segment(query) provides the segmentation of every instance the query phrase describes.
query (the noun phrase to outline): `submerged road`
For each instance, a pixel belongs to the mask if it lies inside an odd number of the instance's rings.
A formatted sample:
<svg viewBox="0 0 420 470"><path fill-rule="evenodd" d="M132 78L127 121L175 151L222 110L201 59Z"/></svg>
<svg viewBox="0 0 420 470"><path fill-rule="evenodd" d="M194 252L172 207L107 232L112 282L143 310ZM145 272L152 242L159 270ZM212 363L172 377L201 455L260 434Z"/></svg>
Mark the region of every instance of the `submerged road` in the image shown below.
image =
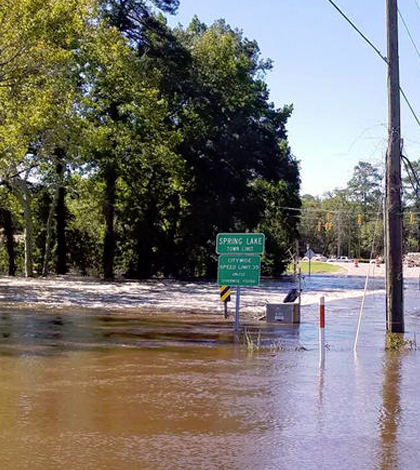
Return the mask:
<svg viewBox="0 0 420 470"><path fill-rule="evenodd" d="M224 320L215 284L165 282L105 284L99 281L67 277L47 280L0 278L0 419L2 423L0 469L70 469L213 470L344 469L418 470L420 459L420 410L417 397L420 386L420 353L416 340L420 332L420 294L416 277L406 278L405 299L407 332L401 349L386 350L383 278L373 276L365 306L357 356L352 352L365 277L340 275L305 278L301 325L287 326L256 321L253 312L264 310L265 299L282 298L292 282L263 282L262 289L249 290L240 333L234 334L232 319ZM328 345L324 366L319 366L317 317L319 293L326 297L326 338ZM189 301L199 310L187 310Z"/></svg>

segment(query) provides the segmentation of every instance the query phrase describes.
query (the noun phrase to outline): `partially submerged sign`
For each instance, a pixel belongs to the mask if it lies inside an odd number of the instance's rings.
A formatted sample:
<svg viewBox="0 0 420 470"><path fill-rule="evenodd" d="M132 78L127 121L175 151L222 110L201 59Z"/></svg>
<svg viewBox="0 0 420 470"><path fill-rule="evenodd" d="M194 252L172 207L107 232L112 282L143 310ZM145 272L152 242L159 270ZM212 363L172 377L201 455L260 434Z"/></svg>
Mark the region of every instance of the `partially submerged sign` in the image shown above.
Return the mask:
<svg viewBox="0 0 420 470"><path fill-rule="evenodd" d="M219 287L220 293L220 300L225 303L231 300L231 293L230 286L222 285Z"/></svg>
<svg viewBox="0 0 420 470"><path fill-rule="evenodd" d="M264 253L265 239L265 235L262 233L222 233L217 235L216 242L216 250L217 254L251 254L260 255Z"/></svg>
<svg viewBox="0 0 420 470"><path fill-rule="evenodd" d="M218 285L243 286L258 286L260 282L261 259L260 256L220 255L218 263Z"/></svg>
<svg viewBox="0 0 420 470"><path fill-rule="evenodd" d="M261 233L222 233L217 235L216 242L216 252L220 255L218 261L218 282L219 286L236 286L235 319L235 331L239 331L240 287L258 286L260 283L261 261L261 256L264 252L265 239L265 235ZM227 319L226 304L225 304L225 316Z"/></svg>

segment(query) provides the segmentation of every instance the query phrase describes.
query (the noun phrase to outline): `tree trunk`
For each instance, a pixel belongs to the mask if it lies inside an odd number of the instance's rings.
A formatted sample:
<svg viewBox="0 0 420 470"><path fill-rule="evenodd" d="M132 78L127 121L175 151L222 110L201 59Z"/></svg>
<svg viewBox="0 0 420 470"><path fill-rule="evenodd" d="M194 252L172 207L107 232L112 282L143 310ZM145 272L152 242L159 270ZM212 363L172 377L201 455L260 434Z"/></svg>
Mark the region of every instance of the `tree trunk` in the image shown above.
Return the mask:
<svg viewBox="0 0 420 470"><path fill-rule="evenodd" d="M10 183L11 186L14 193L17 197L22 205L25 225L24 236L25 271L25 277L33 277L33 227L32 218L31 197L26 181L19 178L14 178Z"/></svg>
<svg viewBox="0 0 420 470"><path fill-rule="evenodd" d="M114 225L115 203L115 198L117 174L115 166L109 165L105 170L105 179L106 183L104 207L105 225L104 251L103 256L103 263L104 279L111 280L114 278L114 262L115 242Z"/></svg>
<svg viewBox="0 0 420 470"><path fill-rule="evenodd" d="M145 224L139 227L137 234L137 261L136 278L141 279L147 279L151 277L152 269L152 248L151 244L152 236L151 230L146 226L148 220L146 220Z"/></svg>
<svg viewBox="0 0 420 470"><path fill-rule="evenodd" d="M57 237L57 259L56 270L57 274L67 274L67 247L65 231L66 227L66 217L65 194L65 188L62 183L63 179L63 173L64 169L63 164L59 162L56 167L58 180L58 192L56 208Z"/></svg>
<svg viewBox="0 0 420 470"><path fill-rule="evenodd" d="M30 204L29 198L26 197L23 201L24 216L25 224L25 229L24 233L25 237L25 277L32 277L34 273L33 272L33 233L32 212Z"/></svg>
<svg viewBox="0 0 420 470"><path fill-rule="evenodd" d="M48 264L50 251L51 239L51 230L52 222L58 198L59 186L57 185L52 202L51 203L50 209L46 225L46 235L45 242L44 255L42 273L43 277L48 275Z"/></svg>
<svg viewBox="0 0 420 470"><path fill-rule="evenodd" d="M15 276L16 270L15 258L14 249L14 234L11 211L3 208L1 210L2 214L3 224L5 234L7 250L8 254L8 272L9 276Z"/></svg>
<svg viewBox="0 0 420 470"><path fill-rule="evenodd" d="M169 232L166 240L165 247L165 259L162 260L162 266L164 277L169 277L173 276L178 273L177 265L176 260L176 253L175 234L176 232L174 227Z"/></svg>

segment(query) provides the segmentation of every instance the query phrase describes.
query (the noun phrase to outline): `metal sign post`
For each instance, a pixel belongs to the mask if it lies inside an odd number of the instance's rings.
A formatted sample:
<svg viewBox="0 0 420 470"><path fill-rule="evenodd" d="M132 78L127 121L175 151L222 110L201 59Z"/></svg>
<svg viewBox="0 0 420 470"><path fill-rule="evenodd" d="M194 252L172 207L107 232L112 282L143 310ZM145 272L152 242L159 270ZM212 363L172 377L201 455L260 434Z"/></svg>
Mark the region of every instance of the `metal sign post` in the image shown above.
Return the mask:
<svg viewBox="0 0 420 470"><path fill-rule="evenodd" d="M235 330L236 332L239 330L240 316L239 318L240 306L240 286L237 286L236 291L236 297L235 316Z"/></svg>

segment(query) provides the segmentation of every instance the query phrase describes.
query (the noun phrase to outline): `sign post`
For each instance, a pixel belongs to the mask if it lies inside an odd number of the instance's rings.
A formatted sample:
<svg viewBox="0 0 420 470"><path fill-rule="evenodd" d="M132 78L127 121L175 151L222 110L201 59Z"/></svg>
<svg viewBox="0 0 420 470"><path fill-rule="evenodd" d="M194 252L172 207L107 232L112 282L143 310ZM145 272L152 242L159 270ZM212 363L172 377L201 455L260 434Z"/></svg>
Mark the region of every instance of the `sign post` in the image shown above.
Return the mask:
<svg viewBox="0 0 420 470"><path fill-rule="evenodd" d="M231 293L230 286L222 285L221 285L219 289L220 289L220 299L224 304L225 318L228 318L227 301L228 303L231 299Z"/></svg>
<svg viewBox="0 0 420 470"><path fill-rule="evenodd" d="M239 320L240 302L240 286L237 286L236 291L236 296L235 315L235 331L236 333L239 329Z"/></svg>
<svg viewBox="0 0 420 470"><path fill-rule="evenodd" d="M235 327L235 331L239 331L240 293L241 286L257 286L260 284L261 264L261 256L264 252L265 244L265 235L261 233L222 233L217 235L216 242L216 252L220 255L218 261L218 282L219 286L236 286Z"/></svg>

